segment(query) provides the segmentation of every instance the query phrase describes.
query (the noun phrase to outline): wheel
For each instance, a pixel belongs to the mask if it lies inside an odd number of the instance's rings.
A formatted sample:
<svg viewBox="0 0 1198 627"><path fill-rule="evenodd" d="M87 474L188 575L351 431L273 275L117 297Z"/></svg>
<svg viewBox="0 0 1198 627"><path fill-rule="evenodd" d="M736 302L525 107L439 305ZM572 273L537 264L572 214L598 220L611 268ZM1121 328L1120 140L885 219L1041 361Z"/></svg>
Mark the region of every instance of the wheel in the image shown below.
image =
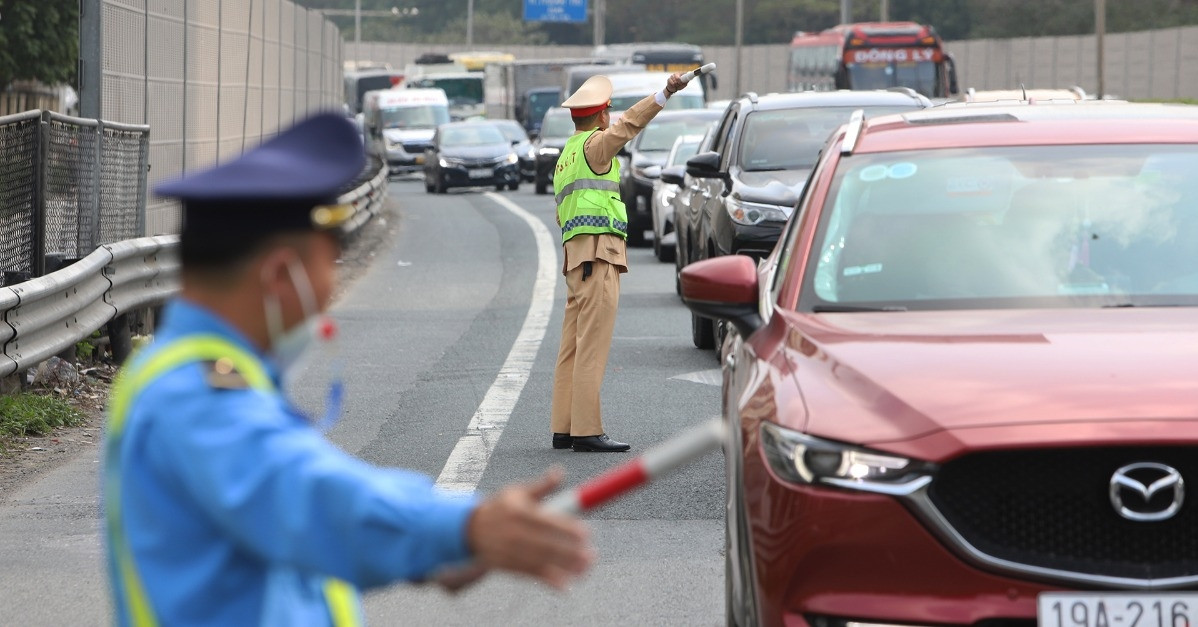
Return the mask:
<svg viewBox="0 0 1198 627"><path fill-rule="evenodd" d="M750 549L747 534L747 522L744 515L743 495L733 487L733 481L739 482L739 477L730 477L728 490L733 492L726 509L725 540L726 624L731 627L749 626L757 624L757 611L750 570L752 563L748 556ZM736 586L738 582L743 599L736 599Z"/></svg>
<svg viewBox="0 0 1198 627"><path fill-rule="evenodd" d="M627 245L632 246L641 247L646 245L645 232L645 226L637 215L630 215L629 218Z"/></svg>
<svg viewBox="0 0 1198 627"><path fill-rule="evenodd" d="M711 349L714 345L713 327L711 319L699 316L693 312L691 313L692 325L692 340L695 347L702 350Z"/></svg>
<svg viewBox="0 0 1198 627"><path fill-rule="evenodd" d="M670 262L675 260L675 251L674 246L663 246L660 242L660 238L655 236L654 241L654 251L658 260L662 262Z"/></svg>
<svg viewBox="0 0 1198 627"><path fill-rule="evenodd" d="M547 194L547 183L537 178L534 183L534 190L537 195L543 195Z"/></svg>
<svg viewBox="0 0 1198 627"><path fill-rule="evenodd" d="M717 363L722 363L722 352L723 346L728 330L728 322L721 320L712 319L713 347Z"/></svg>
<svg viewBox="0 0 1198 627"><path fill-rule="evenodd" d="M500 192L504 190L505 185L503 184L497 184L495 187L495 191Z"/></svg>
<svg viewBox="0 0 1198 627"><path fill-rule="evenodd" d="M435 189L434 184L430 183L427 177L425 179L424 186L427 193L434 193Z"/></svg>
<svg viewBox="0 0 1198 627"><path fill-rule="evenodd" d="M675 267L675 286L676 294L681 297L682 293L681 288L681 272L684 266L682 260L689 258L683 251L683 239L680 234L676 236L674 261Z"/></svg>
<svg viewBox="0 0 1198 627"><path fill-rule="evenodd" d="M446 182L443 176L439 176L436 181L435 185L435 189L436 193L441 194L445 194L447 191L447 187Z"/></svg>
<svg viewBox="0 0 1198 627"><path fill-rule="evenodd" d="M513 191L517 191L519 188L520 183L518 181L516 182L512 182L508 184L508 190Z"/></svg>

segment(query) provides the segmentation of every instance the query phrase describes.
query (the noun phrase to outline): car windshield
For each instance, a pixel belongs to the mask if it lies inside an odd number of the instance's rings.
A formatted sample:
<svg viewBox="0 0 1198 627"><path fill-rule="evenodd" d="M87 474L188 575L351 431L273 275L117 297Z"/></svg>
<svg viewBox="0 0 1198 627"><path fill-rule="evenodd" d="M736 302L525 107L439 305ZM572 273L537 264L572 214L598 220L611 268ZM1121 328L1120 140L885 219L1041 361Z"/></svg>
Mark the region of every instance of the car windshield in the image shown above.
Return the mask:
<svg viewBox="0 0 1198 627"><path fill-rule="evenodd" d="M911 88L927 97L937 97L937 66L934 62L924 61L922 62L888 62L853 64L847 65L851 88L856 90L883 89L899 86Z"/></svg>
<svg viewBox="0 0 1198 627"><path fill-rule="evenodd" d="M868 116L911 110L912 107L890 107L807 107L779 110L757 111L747 116L741 144L740 166L747 171L764 171L794 169L808 169L813 167L824 144L831 133L848 120L855 109L864 109Z"/></svg>
<svg viewBox="0 0 1198 627"><path fill-rule="evenodd" d="M1198 305L1198 176L1198 149L1192 146L1132 145L1087 145L938 150L853 155L841 161L823 211L799 306L805 310L845 308L942 309L1024 307Z"/></svg>
<svg viewBox="0 0 1198 627"><path fill-rule="evenodd" d="M410 86L421 88L438 88L443 90L451 105L477 104L483 102L483 83L481 79L471 77L455 78L439 78L431 77L413 81Z"/></svg>
<svg viewBox="0 0 1198 627"><path fill-rule="evenodd" d="M704 109L706 106L701 95L693 94L675 94L669 98L664 109L671 110ZM631 96L616 96L611 99L611 110L623 112L644 98L646 95L633 95Z"/></svg>
<svg viewBox="0 0 1198 627"><path fill-rule="evenodd" d="M514 121L502 121L494 124L500 131L504 137L509 142L525 142L529 140L527 134L519 123Z"/></svg>
<svg viewBox="0 0 1198 627"><path fill-rule="evenodd" d="M575 131L575 126L569 113L558 115L549 115L545 117L540 133L541 138L566 138L572 135Z"/></svg>
<svg viewBox="0 0 1198 627"><path fill-rule="evenodd" d="M689 158L696 155L701 141L697 138L696 140L677 143L670 154L667 166L679 165L684 163Z"/></svg>
<svg viewBox="0 0 1198 627"><path fill-rule="evenodd" d="M384 127L404 129L415 128L432 128L450 121L448 111L445 106L422 105L422 106L405 107L386 109L381 110Z"/></svg>
<svg viewBox="0 0 1198 627"><path fill-rule="evenodd" d="M542 117L546 111L559 105L561 101L560 92L541 92L529 94L529 106L530 110L529 115L531 119L538 119Z"/></svg>
<svg viewBox="0 0 1198 627"><path fill-rule="evenodd" d="M667 151L672 148L676 139L682 135L701 134L714 122L710 119L669 119L665 120L656 120L650 123L638 137L635 149L642 151Z"/></svg>
<svg viewBox="0 0 1198 627"><path fill-rule="evenodd" d="M500 131L494 125L470 123L465 125L443 128L440 143L444 147L477 146L499 144L507 144L508 142Z"/></svg>

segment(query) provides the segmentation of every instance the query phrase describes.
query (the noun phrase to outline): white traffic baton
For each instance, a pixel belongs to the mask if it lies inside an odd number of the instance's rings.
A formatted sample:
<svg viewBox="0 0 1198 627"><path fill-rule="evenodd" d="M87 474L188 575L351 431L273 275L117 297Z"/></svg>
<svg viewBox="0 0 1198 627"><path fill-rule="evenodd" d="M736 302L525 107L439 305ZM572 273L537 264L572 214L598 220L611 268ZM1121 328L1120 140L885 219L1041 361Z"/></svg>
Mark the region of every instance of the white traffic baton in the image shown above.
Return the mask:
<svg viewBox="0 0 1198 627"><path fill-rule="evenodd" d="M722 419L716 418L692 428L648 450L640 456L593 478L567 492L559 493L546 501L544 507L555 512L575 515L593 509L668 473L722 446L726 439L726 431Z"/></svg>
<svg viewBox="0 0 1198 627"><path fill-rule="evenodd" d="M716 68L716 65L714 62L708 63L694 70L685 73L680 76L680 80L684 83L687 83L695 77L713 72Z"/></svg>

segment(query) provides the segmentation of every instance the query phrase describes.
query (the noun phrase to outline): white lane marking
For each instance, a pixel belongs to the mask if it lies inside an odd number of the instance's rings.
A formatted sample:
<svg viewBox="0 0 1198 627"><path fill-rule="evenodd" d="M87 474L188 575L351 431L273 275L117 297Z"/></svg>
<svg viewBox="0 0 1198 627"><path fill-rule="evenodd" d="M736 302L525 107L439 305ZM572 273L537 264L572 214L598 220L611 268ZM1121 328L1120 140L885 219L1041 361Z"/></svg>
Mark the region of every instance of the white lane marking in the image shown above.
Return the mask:
<svg viewBox="0 0 1198 627"><path fill-rule="evenodd" d="M722 386L722 371L719 367L713 369L705 370L682 374L671 377L669 378L673 380L677 380L688 381L707 385Z"/></svg>
<svg viewBox="0 0 1198 627"><path fill-rule="evenodd" d="M457 492L473 492L481 479L493 452L528 379L537 353L544 337L553 306L558 264L554 237L540 220L503 196L488 191L485 196L525 221L533 231L537 248L538 266L529 309L520 332L499 373L470 421L466 432L458 441L436 481L436 486L443 490Z"/></svg>

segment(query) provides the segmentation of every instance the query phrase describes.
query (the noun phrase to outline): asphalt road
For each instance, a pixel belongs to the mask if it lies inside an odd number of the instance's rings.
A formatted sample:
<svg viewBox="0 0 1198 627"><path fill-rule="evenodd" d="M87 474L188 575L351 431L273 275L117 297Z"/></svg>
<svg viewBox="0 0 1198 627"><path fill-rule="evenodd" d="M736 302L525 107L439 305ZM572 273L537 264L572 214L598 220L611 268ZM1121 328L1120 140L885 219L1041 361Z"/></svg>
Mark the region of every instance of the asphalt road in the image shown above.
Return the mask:
<svg viewBox="0 0 1198 627"><path fill-rule="evenodd" d="M417 180L392 183L390 194L398 203L400 226L391 245L380 249L371 268L340 298L333 311L342 331L336 351L345 365L346 398L344 415L328 435L342 448L375 464L410 468L437 478L495 380L528 316L540 260L533 228L485 190L464 190L438 196L426 194ZM455 597L432 587L400 585L370 592L365 599L370 624L506 625L723 624L723 461L718 452L587 516L600 557L593 572L563 593L523 579L496 574ZM489 458L480 459L478 491L488 493L509 482L529 479L555 463L565 467L569 484L578 483L719 412L718 376L714 354L691 347L689 315L674 293L673 266L655 261L650 249L631 249L603 394L605 426L611 436L633 444L632 454L588 454L551 450L549 424L552 379L566 291L560 275L560 247L554 246L552 313L522 389ZM99 534L98 455L86 452L0 501L0 625L101 624L107 613ZM290 387L302 406L320 412L330 355L316 353ZM500 195L526 210L552 234L557 233L551 196L535 196L529 184Z"/></svg>

